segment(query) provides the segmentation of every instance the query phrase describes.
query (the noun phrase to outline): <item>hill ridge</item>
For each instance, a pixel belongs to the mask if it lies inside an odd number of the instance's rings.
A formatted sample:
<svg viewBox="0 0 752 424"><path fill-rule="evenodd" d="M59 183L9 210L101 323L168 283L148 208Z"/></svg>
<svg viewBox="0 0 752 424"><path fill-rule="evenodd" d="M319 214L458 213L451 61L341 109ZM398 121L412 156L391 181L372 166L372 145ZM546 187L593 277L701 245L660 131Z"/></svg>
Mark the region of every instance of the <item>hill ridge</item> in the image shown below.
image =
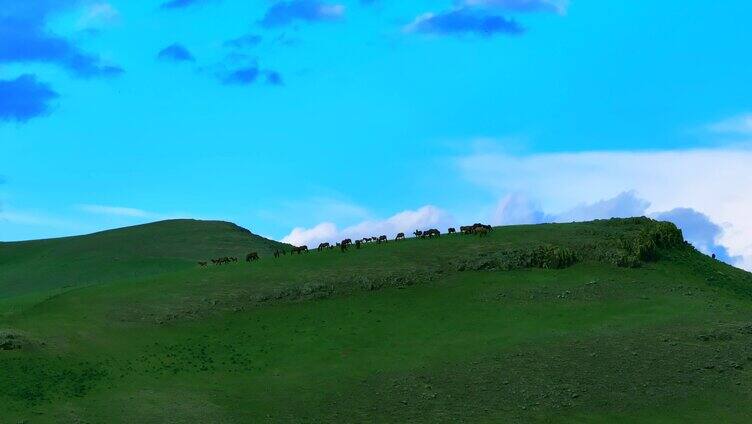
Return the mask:
<svg viewBox="0 0 752 424"><path fill-rule="evenodd" d="M212 221L188 219L173 219L113 229L82 235L50 239L0 243L0 298L7 296L72 286L86 285L114 279L142 277L185 269L195 266L196 261L205 261L212 257L231 256L242 256L251 251L267 254L288 245L254 234L249 230L227 221Z"/></svg>

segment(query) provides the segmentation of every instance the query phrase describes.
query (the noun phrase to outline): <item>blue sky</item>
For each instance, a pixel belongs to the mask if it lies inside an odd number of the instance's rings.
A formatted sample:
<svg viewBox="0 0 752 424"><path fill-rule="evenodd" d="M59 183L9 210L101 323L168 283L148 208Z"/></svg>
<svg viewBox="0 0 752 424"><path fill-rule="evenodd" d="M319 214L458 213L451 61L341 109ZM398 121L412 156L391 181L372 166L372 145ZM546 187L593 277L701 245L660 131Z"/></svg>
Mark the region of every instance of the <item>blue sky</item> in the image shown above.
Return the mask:
<svg viewBox="0 0 752 424"><path fill-rule="evenodd" d="M232 220L265 236L296 242L312 242L360 232L394 231L402 227L484 220L497 224L644 214L680 220L702 250L721 253L729 262L752 269L752 201L749 140L752 135L752 55L748 53L752 30L740 17L752 13L749 1L727 0L722 7L703 1L474 0L426 1L301 0L245 2L230 0L121 1L115 0L0 0L0 241L71 235L176 216Z"/></svg>

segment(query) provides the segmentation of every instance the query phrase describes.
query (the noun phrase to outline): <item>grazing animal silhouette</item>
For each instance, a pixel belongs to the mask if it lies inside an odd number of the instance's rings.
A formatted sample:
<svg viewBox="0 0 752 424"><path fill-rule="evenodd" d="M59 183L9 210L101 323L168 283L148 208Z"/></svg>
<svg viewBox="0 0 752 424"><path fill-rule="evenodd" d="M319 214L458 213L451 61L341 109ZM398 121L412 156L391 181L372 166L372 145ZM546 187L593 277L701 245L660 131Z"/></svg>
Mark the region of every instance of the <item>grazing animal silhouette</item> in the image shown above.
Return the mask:
<svg viewBox="0 0 752 424"><path fill-rule="evenodd" d="M330 243L326 242L320 244L317 249L319 251L321 251L329 247L330 247Z"/></svg>
<svg viewBox="0 0 752 424"><path fill-rule="evenodd" d="M472 234L474 226L462 226L461 225L460 230L463 234Z"/></svg>
<svg viewBox="0 0 752 424"><path fill-rule="evenodd" d="M414 237L422 237L423 233L423 232L419 230L415 230L413 234L416 236Z"/></svg>
<svg viewBox="0 0 752 424"><path fill-rule="evenodd" d="M483 225L474 227L473 232L474 234L478 234L481 238L482 237L488 234L491 231L485 226L481 226Z"/></svg>
<svg viewBox="0 0 752 424"><path fill-rule="evenodd" d="M450 234L452 234L456 233L456 229L454 227L450 227L448 230L449 235Z"/></svg>
<svg viewBox="0 0 752 424"><path fill-rule="evenodd" d="M382 235L378 237L378 243L381 243L382 241L386 243L388 242L388 239L386 235Z"/></svg>
<svg viewBox="0 0 752 424"><path fill-rule="evenodd" d="M341 252L345 252L348 248L348 243L339 243L339 245Z"/></svg>
<svg viewBox="0 0 752 424"><path fill-rule="evenodd" d="M291 249L291 253L295 253L299 254L303 252L307 252L308 251L308 247L306 245L302 245L304 246L294 247Z"/></svg>
<svg viewBox="0 0 752 424"><path fill-rule="evenodd" d="M716 255L714 252L712 255L712 259L716 259Z"/></svg>
<svg viewBox="0 0 752 424"><path fill-rule="evenodd" d="M352 244L352 240L349 238L342 240L341 244Z"/></svg>
<svg viewBox="0 0 752 424"><path fill-rule="evenodd" d="M438 237L440 236L440 231L437 229L429 229L422 234L425 236L431 238L435 236Z"/></svg>
<svg viewBox="0 0 752 424"><path fill-rule="evenodd" d="M207 266L207 262L203 261L199 261L198 264L199 266L203 267Z"/></svg>
<svg viewBox="0 0 752 424"><path fill-rule="evenodd" d="M401 232L399 233L398 233L395 239L396 240L404 240L405 238L405 234Z"/></svg>
<svg viewBox="0 0 752 424"><path fill-rule="evenodd" d="M257 252L250 252L246 257L246 262L248 262L255 261L259 259L259 256Z"/></svg>

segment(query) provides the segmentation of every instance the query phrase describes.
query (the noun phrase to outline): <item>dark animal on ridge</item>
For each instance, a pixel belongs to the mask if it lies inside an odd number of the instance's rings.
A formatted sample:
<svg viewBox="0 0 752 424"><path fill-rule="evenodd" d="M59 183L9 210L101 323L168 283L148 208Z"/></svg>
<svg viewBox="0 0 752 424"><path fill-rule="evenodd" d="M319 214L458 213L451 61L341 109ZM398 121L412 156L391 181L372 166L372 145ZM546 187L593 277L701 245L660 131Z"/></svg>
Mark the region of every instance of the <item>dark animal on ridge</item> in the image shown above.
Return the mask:
<svg viewBox="0 0 752 424"><path fill-rule="evenodd" d="M220 265L224 264L229 263L231 262L231 258L227 257L223 257L221 258L213 259L211 260L213 264Z"/></svg>
<svg viewBox="0 0 752 424"><path fill-rule="evenodd" d="M320 243L317 249L319 251L321 251L329 247L330 247L330 243L326 242L322 243Z"/></svg>
<svg viewBox="0 0 752 424"><path fill-rule="evenodd" d="M352 244L352 240L349 238L345 239L340 243L343 244Z"/></svg>
<svg viewBox="0 0 752 424"><path fill-rule="evenodd" d="M434 237L439 237L440 235L440 231L437 229L429 229L422 234L430 238Z"/></svg>
<svg viewBox="0 0 752 424"><path fill-rule="evenodd" d="M307 252L308 251L308 247L306 245L302 245L304 246L294 247L291 249L291 253L295 253L299 254L303 252Z"/></svg>
<svg viewBox="0 0 752 424"><path fill-rule="evenodd" d="M415 230L415 232L413 233L415 236L416 237L422 237L423 233L423 232L419 230Z"/></svg>
<svg viewBox="0 0 752 424"><path fill-rule="evenodd" d="M396 240L404 240L405 238L405 234L401 232L399 233L398 233L395 239Z"/></svg>
<svg viewBox="0 0 752 424"><path fill-rule="evenodd" d="M450 234L452 234L456 233L456 229L454 227L450 227L448 230L449 235Z"/></svg>
<svg viewBox="0 0 752 424"><path fill-rule="evenodd" d="M255 261L259 259L259 256L257 252L250 252L246 257L246 262L248 262Z"/></svg>
<svg viewBox="0 0 752 424"><path fill-rule="evenodd" d="M388 239L386 235L380 235L378 239L378 243L381 243L382 241L386 243L388 242Z"/></svg>
<svg viewBox="0 0 752 424"><path fill-rule="evenodd" d="M485 226L475 226L472 233L477 234L482 237L488 234L491 231Z"/></svg>
<svg viewBox="0 0 752 424"><path fill-rule="evenodd" d="M348 244L346 243L339 243L340 248L341 252L345 252L347 250L348 246Z"/></svg>

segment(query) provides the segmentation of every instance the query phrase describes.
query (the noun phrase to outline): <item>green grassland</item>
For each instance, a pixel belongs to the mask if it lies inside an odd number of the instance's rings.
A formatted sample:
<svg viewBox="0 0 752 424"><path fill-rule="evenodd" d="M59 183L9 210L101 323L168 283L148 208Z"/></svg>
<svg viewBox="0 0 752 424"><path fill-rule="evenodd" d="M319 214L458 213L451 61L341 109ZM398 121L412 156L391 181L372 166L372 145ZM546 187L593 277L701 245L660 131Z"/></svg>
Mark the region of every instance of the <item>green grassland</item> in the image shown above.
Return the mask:
<svg viewBox="0 0 752 424"><path fill-rule="evenodd" d="M334 250L273 258L270 253L281 245L259 238L232 224L194 221L172 221L73 238L0 245L0 348L0 422L56 423L63 422L95 423L396 422L748 422L752 412L752 275L704 256L682 241L674 226L642 218L582 223L500 227L487 236L445 235L437 239L410 239L341 252ZM258 262L199 267L195 261L226 255L239 257L256 250L263 256Z"/></svg>
<svg viewBox="0 0 752 424"><path fill-rule="evenodd" d="M162 274L194 266L197 261L232 255L241 252L257 251L261 254L268 254L285 245L258 236L231 223L214 221L171 220L82 236L24 242L0 243L0 299L12 296L26 295L56 289L66 289L83 285Z"/></svg>

